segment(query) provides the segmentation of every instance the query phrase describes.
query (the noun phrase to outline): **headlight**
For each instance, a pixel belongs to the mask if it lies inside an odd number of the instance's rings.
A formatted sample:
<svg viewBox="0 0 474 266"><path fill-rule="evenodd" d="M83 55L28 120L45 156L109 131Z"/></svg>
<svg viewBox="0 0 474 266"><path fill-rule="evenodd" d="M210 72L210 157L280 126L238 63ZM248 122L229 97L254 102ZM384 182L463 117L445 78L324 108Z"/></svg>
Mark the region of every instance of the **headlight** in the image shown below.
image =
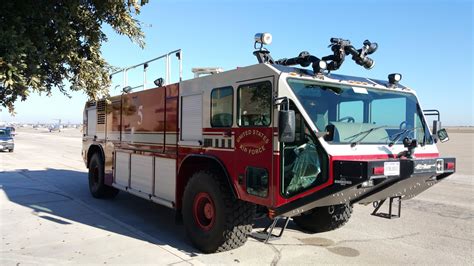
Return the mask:
<svg viewBox="0 0 474 266"><path fill-rule="evenodd" d="M8 139L10 140L7 140L8 143L13 143L13 139Z"/></svg>

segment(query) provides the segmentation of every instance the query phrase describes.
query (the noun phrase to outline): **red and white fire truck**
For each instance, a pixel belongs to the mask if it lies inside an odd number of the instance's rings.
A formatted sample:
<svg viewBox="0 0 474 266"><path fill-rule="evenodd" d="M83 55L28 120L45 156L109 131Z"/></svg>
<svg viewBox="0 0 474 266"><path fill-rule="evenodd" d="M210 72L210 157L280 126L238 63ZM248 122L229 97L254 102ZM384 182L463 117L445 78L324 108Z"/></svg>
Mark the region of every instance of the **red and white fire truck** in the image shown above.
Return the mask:
<svg viewBox="0 0 474 266"><path fill-rule="evenodd" d="M258 212L267 215L272 223L263 231L267 242L279 219L283 219L281 234L291 218L304 231L319 232L337 229L350 219L353 203L374 204L374 214L382 216L378 209L387 198L391 210L384 216L392 219L392 202L399 202L398 217L402 200L409 199L455 172L455 158L440 158L435 142L448 140L446 131L440 128L439 112L433 110L423 113L414 90L400 84L401 74L390 74L387 81L334 74L348 55L358 64L369 70L375 63L369 56L377 49L377 44L365 41L361 49L355 49L348 40L331 38L331 55L320 58L305 52L293 58L274 60L264 45L271 43L271 34L255 35L255 55L260 63L227 71L217 68L196 68L194 79L182 80L182 50L177 50L143 63L116 71L113 75L123 75L122 94L86 103L84 113L83 159L89 170L89 189L95 198L113 197L121 190L174 209L183 222L191 242L203 252L225 251L243 245L252 231L253 219ZM146 82L148 66L161 58L166 62L166 77L156 79L152 87ZM128 71L143 67L143 83L135 88L128 85ZM171 83L170 61L176 55L179 62L179 82ZM436 116L431 132L424 116L429 114Z"/></svg>

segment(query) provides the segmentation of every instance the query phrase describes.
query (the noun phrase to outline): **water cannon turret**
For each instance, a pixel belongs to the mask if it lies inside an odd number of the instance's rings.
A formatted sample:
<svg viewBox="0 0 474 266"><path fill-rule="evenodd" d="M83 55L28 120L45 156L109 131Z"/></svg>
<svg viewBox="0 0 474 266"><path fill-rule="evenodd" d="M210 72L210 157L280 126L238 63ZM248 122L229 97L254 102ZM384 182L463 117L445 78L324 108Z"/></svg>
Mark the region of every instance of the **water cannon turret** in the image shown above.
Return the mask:
<svg viewBox="0 0 474 266"><path fill-rule="evenodd" d="M274 61L269 52L264 46L272 43L272 35L269 33L257 33L254 37L254 47L256 50L252 53L256 56L259 63L267 63L287 66L298 65L305 67L312 66L314 74L317 75L321 73L325 70L330 71L338 70L344 62L346 55L351 55L354 62L366 69L370 69L374 67L375 61L367 56L374 53L378 48L378 44L368 40L364 40L362 48L356 49L349 40L338 38L331 38L329 47L331 48L332 54L319 58L305 51L301 52L297 57L289 58L285 58Z"/></svg>
<svg viewBox="0 0 474 266"><path fill-rule="evenodd" d="M373 43L368 40L365 40L361 49L355 49L349 40L347 40L340 38L331 38L329 48L330 46L333 53L334 54L323 57L322 60L328 61L328 71L331 71L339 69L345 59L345 55L352 55L352 60L354 60L357 64L362 66L367 69L373 68L375 64L375 61L367 56L374 53L378 47L378 43Z"/></svg>

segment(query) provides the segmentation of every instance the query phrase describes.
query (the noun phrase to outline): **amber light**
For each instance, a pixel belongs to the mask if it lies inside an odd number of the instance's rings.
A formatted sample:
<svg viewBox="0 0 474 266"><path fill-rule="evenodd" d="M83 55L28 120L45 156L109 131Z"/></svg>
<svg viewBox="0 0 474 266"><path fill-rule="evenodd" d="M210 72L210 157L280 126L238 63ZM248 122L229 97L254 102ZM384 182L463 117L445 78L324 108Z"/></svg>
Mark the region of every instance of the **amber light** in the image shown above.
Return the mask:
<svg viewBox="0 0 474 266"><path fill-rule="evenodd" d="M275 218L276 215L275 210L269 209L268 212L268 217L271 219Z"/></svg>
<svg viewBox="0 0 474 266"><path fill-rule="evenodd" d="M376 175L383 175L384 173L384 167L374 167L373 170L373 174Z"/></svg>
<svg viewBox="0 0 474 266"><path fill-rule="evenodd" d="M446 166L445 168L450 170L454 170L455 166L455 163L453 162L448 162L447 161Z"/></svg>

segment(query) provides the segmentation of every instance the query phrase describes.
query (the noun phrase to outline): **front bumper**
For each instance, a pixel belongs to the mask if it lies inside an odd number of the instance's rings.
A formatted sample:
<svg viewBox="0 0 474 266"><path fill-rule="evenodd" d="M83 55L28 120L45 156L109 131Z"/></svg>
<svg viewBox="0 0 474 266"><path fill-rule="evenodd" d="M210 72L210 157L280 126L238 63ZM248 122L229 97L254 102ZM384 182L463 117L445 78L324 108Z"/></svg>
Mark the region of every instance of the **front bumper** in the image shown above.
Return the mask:
<svg viewBox="0 0 474 266"><path fill-rule="evenodd" d="M397 159L365 161L333 161L333 168L334 184L316 192L275 209L275 214L283 216L295 216L316 207L344 204L352 204L359 203L366 204L392 197L400 196L403 201L414 197L443 179L455 172L455 158L434 158L424 159ZM392 163L398 164L399 162L399 170L397 175L385 175L379 171L386 165Z"/></svg>
<svg viewBox="0 0 474 266"><path fill-rule="evenodd" d="M6 149L10 150L14 149L14 143L2 142L4 143L0 143L0 150L8 150Z"/></svg>

